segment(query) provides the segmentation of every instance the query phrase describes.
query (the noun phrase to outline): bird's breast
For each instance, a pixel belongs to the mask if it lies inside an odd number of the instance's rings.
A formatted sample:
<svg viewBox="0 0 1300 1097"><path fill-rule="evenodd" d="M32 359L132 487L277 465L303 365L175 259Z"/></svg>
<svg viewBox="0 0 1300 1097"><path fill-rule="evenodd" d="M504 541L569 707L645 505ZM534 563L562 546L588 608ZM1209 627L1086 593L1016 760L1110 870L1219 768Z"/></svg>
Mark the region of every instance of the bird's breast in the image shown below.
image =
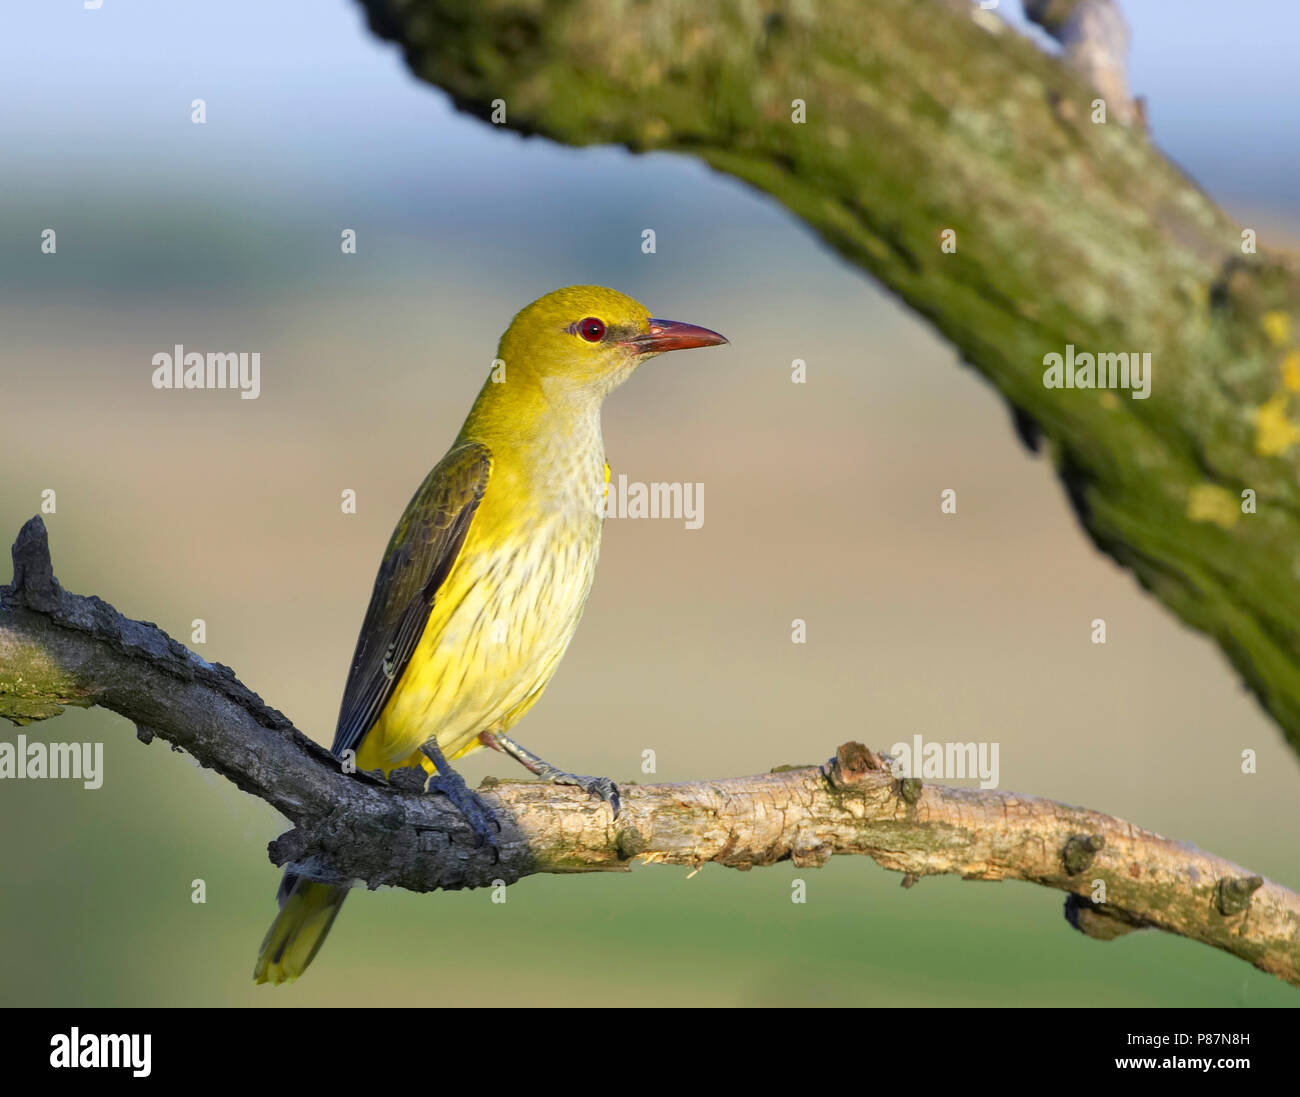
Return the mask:
<svg viewBox="0 0 1300 1097"><path fill-rule="evenodd" d="M388 753L402 758L433 733L450 758L473 742L478 733L492 726L508 726L531 705L553 675L579 623L594 577L601 539L605 474L603 452L593 459L571 454L548 469L532 470L498 459L457 561L438 593L416 652L384 716L382 737Z"/></svg>

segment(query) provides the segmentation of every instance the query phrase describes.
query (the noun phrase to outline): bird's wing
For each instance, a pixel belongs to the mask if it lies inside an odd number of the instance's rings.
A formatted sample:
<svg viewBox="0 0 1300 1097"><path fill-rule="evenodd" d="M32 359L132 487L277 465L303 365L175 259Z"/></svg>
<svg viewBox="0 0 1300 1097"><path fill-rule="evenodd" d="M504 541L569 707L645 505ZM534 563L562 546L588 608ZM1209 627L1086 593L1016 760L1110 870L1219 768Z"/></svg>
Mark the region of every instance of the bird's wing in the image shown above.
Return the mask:
<svg viewBox="0 0 1300 1097"><path fill-rule="evenodd" d="M391 696L419 642L439 590L460 553L466 534L486 487L492 469L492 453L480 443L468 443L452 449L427 476L404 513L392 537L379 570L355 650L341 706L332 752L337 756L358 747Z"/></svg>

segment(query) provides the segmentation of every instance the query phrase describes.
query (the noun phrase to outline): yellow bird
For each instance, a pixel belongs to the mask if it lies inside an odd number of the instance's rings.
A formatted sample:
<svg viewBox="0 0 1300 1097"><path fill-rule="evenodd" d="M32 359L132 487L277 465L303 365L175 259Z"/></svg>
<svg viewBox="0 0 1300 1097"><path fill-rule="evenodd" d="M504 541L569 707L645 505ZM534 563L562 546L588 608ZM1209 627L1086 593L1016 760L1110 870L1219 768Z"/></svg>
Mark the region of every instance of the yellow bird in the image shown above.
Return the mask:
<svg viewBox="0 0 1300 1097"><path fill-rule="evenodd" d="M491 813L445 763L483 745L502 750L546 780L580 786L618 808L618 789L610 779L569 774L541 760L505 734L539 700L577 628L594 577L609 479L599 419L603 400L645 360L667 351L722 344L728 340L704 327L653 318L640 303L604 287L576 286L551 292L519 312L500 341L497 361L451 448L422 483L397 524L379 569L345 688L332 751L339 758L352 751L357 769L390 771L419 763L431 774L430 787L451 797L483 840L493 841ZM313 881L287 869L278 894L280 911L262 943L254 973L257 983L293 981L311 963L346 897L348 887Z"/></svg>

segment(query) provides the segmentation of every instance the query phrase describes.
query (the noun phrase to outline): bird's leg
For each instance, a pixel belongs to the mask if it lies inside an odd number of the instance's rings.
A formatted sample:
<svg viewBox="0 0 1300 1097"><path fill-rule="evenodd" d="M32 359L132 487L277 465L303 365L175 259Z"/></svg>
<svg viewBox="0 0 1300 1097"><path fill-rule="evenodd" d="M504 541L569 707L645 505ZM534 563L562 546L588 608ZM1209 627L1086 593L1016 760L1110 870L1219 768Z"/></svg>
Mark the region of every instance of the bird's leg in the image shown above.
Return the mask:
<svg viewBox="0 0 1300 1097"><path fill-rule="evenodd" d="M495 834L501 829L495 814L476 792L468 788L463 778L451 768L436 740L431 739L420 749L434 764L438 772L430 777L428 787L445 795L461 813L478 839L480 845L486 844L494 850L499 850Z"/></svg>
<svg viewBox="0 0 1300 1097"><path fill-rule="evenodd" d="M480 740L486 745L509 755L534 774L551 783L580 787L590 795L598 796L610 805L615 819L619 814L621 803L619 788L610 778L578 775L561 770L542 759L512 739L502 732L487 731L480 734Z"/></svg>

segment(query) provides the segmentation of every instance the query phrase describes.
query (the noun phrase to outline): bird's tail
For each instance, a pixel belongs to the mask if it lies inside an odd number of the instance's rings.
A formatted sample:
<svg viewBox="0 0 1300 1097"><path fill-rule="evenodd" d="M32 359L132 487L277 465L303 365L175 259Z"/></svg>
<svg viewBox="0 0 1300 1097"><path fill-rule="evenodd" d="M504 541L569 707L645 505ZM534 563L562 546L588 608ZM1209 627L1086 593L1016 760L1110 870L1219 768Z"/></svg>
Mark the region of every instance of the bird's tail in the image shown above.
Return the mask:
<svg viewBox="0 0 1300 1097"><path fill-rule="evenodd" d="M288 871L284 875L277 897L281 909L262 942L254 972L255 982L278 984L296 979L310 964L330 930L348 892L348 887L316 882Z"/></svg>

